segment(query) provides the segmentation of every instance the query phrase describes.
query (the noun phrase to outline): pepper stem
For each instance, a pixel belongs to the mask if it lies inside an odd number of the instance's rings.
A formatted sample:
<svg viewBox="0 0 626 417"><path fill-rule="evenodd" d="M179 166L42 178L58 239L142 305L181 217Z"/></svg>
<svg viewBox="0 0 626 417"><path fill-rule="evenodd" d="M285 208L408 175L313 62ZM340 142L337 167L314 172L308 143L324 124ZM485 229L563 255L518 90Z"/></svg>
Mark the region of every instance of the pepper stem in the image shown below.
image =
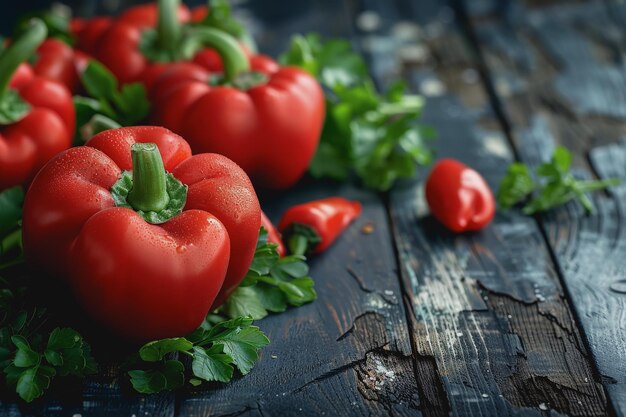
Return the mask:
<svg viewBox="0 0 626 417"><path fill-rule="evenodd" d="M178 19L178 12L180 0L158 0L158 18L157 29L158 43L161 48L166 51L170 57L176 56L177 50L181 36L181 26Z"/></svg>
<svg viewBox="0 0 626 417"><path fill-rule="evenodd" d="M288 244L291 255L305 255L309 248L309 240L307 237L300 234L293 234L289 239Z"/></svg>
<svg viewBox="0 0 626 417"><path fill-rule="evenodd" d="M162 210L169 204L169 198L166 187L166 174L161 156L156 144L152 143L136 143L132 145L131 150L133 169L132 175L133 179L133 185L131 190L129 191L127 200L133 209L147 212L152 211L157 212Z"/></svg>
<svg viewBox="0 0 626 417"><path fill-rule="evenodd" d="M215 50L220 56L222 60L224 71L224 81L228 83L234 81L237 75L249 71L250 67L248 58L239 43L234 37L223 31L212 28L196 28L191 32L189 37L183 47L184 56L191 57L201 48L209 47Z"/></svg>
<svg viewBox="0 0 626 417"><path fill-rule="evenodd" d="M33 55L39 46L45 39L47 35L47 29L45 24L39 19L33 19L30 23L28 29L9 46L0 56L0 97L4 97L8 89L8 85L14 73L20 64L25 61Z"/></svg>

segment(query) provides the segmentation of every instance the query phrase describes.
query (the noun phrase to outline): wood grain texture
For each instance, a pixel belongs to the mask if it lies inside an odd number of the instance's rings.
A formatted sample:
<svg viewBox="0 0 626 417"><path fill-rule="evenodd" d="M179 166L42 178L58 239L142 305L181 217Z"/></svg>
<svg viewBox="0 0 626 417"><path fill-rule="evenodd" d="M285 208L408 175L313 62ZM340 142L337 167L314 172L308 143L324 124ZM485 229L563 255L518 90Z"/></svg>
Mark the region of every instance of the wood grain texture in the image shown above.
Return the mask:
<svg viewBox="0 0 626 417"><path fill-rule="evenodd" d="M492 22L474 19L474 29L478 35L482 53L521 159L531 165L536 165L549 158L556 143L564 144L575 153L575 171L583 177L614 175L624 178L624 169L620 164L624 148L620 145L597 146L617 141L625 135L626 83L623 74L623 6L600 1L543 8L529 8L517 3L512 14L497 16ZM608 194L596 193L593 199L596 209L595 215L586 215L577 204L571 204L542 216L540 220L560 270L566 291L580 323L593 360L600 374L596 379L603 383L615 413L621 416L626 414L626 394L624 361L626 337L623 319L625 308L623 295L610 289L624 278L623 233L622 229L624 196L621 185ZM519 57L529 57L530 66L524 64Z"/></svg>
<svg viewBox="0 0 626 417"><path fill-rule="evenodd" d="M424 415L530 415L543 415L549 409L554 414L586 416L606 414L606 400L601 386L586 355L585 349L566 301L546 245L536 222L515 212L499 214L492 225L480 233L456 236L443 229L427 213L419 180L391 192L390 206L409 310L413 312L412 333L421 378L419 382ZM477 168L494 189L512 157L505 133L491 109L470 50L445 9L424 20L422 7L416 7L416 21L429 22L415 31L416 36L407 42L424 49L423 60L398 65L404 56L392 54L403 46L371 52L372 59L386 62L387 72L377 73L383 84L403 72L417 90L429 97L423 120L439 130L438 149L440 157L455 157ZM382 21L397 22L403 14L377 2L364 2L382 16ZM385 30L393 32L395 28L391 25L370 36L384 36ZM390 66L389 61L396 62L396 68Z"/></svg>

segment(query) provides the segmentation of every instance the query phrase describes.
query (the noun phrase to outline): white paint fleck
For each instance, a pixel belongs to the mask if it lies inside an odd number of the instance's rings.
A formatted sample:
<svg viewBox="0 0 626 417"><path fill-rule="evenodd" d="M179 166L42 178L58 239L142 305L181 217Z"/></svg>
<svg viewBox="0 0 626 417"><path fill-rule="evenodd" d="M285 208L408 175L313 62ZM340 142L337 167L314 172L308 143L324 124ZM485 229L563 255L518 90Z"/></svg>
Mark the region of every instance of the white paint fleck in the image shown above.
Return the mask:
<svg viewBox="0 0 626 417"><path fill-rule="evenodd" d="M373 11L363 11L357 18L356 23L358 28L364 31L369 32L377 30L380 26L381 22L381 19L379 14Z"/></svg>
<svg viewBox="0 0 626 417"><path fill-rule="evenodd" d="M73 414L73 416L71 417L82 417L82 415L77 413L78 414Z"/></svg>
<svg viewBox="0 0 626 417"><path fill-rule="evenodd" d="M414 63L420 63L424 62L428 59L429 55L428 49L424 45L420 44L412 44L399 47L397 52L398 56L402 61Z"/></svg>
<svg viewBox="0 0 626 417"><path fill-rule="evenodd" d="M420 90L425 96L432 97L440 96L444 94L446 90L446 88L440 80L436 78L429 78L421 82L420 86Z"/></svg>
<svg viewBox="0 0 626 417"><path fill-rule="evenodd" d="M587 382L588 382L588 378L584 378L584 381Z"/></svg>
<svg viewBox="0 0 626 417"><path fill-rule="evenodd" d="M420 35L421 30L418 24L409 21L400 21L391 27L391 32L394 38L404 41L412 41L418 39Z"/></svg>
<svg viewBox="0 0 626 417"><path fill-rule="evenodd" d="M391 290L384 290L384 294L389 296L394 295L394 292Z"/></svg>
<svg viewBox="0 0 626 417"><path fill-rule="evenodd" d="M484 393L482 395L483 398L487 398L490 396L488 394Z"/></svg>
<svg viewBox="0 0 626 417"><path fill-rule="evenodd" d="M463 333L462 332L458 332L455 334L459 337L462 337L463 335Z"/></svg>
<svg viewBox="0 0 626 417"><path fill-rule="evenodd" d="M495 135L487 135L482 138L483 145L487 151L491 154L501 157L506 158L510 157L510 151L503 138L499 136Z"/></svg>
<svg viewBox="0 0 626 417"><path fill-rule="evenodd" d="M276 355L271 355L272 360L273 359L277 359L279 357Z"/></svg>
<svg viewBox="0 0 626 417"><path fill-rule="evenodd" d="M548 410L548 408L546 404L544 403L540 403L538 407L540 408L538 409L545 410L543 411Z"/></svg>
<svg viewBox="0 0 626 417"><path fill-rule="evenodd" d="M512 315L508 314L510 315L506 316L510 319L512 318Z"/></svg>

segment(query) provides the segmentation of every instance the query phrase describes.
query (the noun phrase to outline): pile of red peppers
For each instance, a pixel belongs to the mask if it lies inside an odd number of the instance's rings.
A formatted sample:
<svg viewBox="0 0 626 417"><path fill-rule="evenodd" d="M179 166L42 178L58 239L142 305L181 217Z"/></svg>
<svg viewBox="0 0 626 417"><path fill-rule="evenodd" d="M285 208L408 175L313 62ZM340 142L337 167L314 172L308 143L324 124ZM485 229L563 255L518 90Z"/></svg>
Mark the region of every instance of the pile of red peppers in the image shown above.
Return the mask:
<svg viewBox="0 0 626 417"><path fill-rule="evenodd" d="M237 288L251 268L261 228L265 228L280 257L320 253L330 246L361 212L361 203L335 197L304 203L287 210L276 229L261 210L255 189L285 189L297 183L306 171L316 151L325 115L324 93L315 78L299 68L281 66L270 57L256 53L248 38L236 37L216 27L202 24L210 13L205 6L191 11L178 0L162 0L128 9L119 16L71 20L69 30L72 46L48 35L44 22L35 18L9 42L0 55L0 191L19 186L27 190L23 208L22 237L25 257L28 264L60 279L71 290L86 312L100 323L129 340L146 341L189 334ZM72 95L86 94L95 87L86 85L83 75L92 60L101 63L116 77L120 94L130 85L140 85L150 103L150 113L143 126L104 128L84 143L76 143L78 125Z"/></svg>

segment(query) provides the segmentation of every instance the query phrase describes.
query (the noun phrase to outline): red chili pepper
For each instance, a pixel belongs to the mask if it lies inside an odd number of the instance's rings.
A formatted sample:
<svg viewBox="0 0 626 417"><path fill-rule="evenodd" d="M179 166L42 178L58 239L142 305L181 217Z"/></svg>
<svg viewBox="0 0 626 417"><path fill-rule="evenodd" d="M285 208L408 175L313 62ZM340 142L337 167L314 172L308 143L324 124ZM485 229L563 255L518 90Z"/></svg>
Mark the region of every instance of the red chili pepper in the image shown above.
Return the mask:
<svg viewBox="0 0 626 417"><path fill-rule="evenodd" d="M205 28L203 40L221 54L224 71L215 84L215 75L189 64L172 65L155 80L150 93L152 98L153 121L186 137L195 152L216 152L231 158L243 168L256 184L267 188L282 189L292 186L305 172L316 151L324 118L324 99L323 92L317 81L307 73L299 69L268 66L267 58L261 57L255 61L249 60L236 40L223 32Z"/></svg>
<svg viewBox="0 0 626 417"><path fill-rule="evenodd" d="M262 212L261 219L261 226L267 230L268 234L268 242L273 243L278 245L276 248L281 258L285 255L285 248L280 235L271 221L265 214L266 213Z"/></svg>
<svg viewBox="0 0 626 417"><path fill-rule="evenodd" d="M361 202L352 201L339 197L330 197L312 201L291 207L284 214L279 224L279 229L285 238L291 253L301 255L307 253L319 253L324 251L333 243L352 221L358 218L362 210Z"/></svg>
<svg viewBox="0 0 626 417"><path fill-rule="evenodd" d="M39 20L35 20L24 34L14 41L4 52L0 58L0 105L3 110L0 116L0 190L28 182L49 159L71 145L75 124L75 115L71 93L62 84L34 75L32 69L22 62L31 56L47 35L46 26Z"/></svg>
<svg viewBox="0 0 626 417"><path fill-rule="evenodd" d="M246 174L232 161L218 154L191 155L189 145L179 136L161 127L131 127L105 131L95 136L84 146L70 149L50 161L38 174L26 195L23 222L24 249L28 259L49 271L65 276L85 310L107 326L131 339L148 340L184 335L196 328L211 309L217 307L236 287L246 274L254 255L261 221L261 212L255 192Z"/></svg>
<svg viewBox="0 0 626 417"><path fill-rule="evenodd" d="M495 201L491 189L479 173L458 161L451 159L442 159L434 166L426 181L425 192L427 201L433 216L449 229L455 232L474 231L482 229L493 219L495 212Z"/></svg>

